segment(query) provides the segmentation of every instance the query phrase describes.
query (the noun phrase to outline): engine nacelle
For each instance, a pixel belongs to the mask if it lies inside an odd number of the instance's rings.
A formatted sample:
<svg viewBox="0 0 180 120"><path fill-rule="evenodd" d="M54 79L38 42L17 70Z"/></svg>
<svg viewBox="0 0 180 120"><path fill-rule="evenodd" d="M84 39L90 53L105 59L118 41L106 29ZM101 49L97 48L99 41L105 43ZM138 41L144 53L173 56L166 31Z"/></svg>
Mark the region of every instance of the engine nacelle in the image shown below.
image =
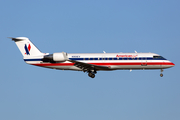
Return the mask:
<svg viewBox="0 0 180 120"><path fill-rule="evenodd" d="M63 52L59 53L55 53L48 55L44 56L44 59L47 60L58 62L66 62L64 61L68 60L67 53Z"/></svg>

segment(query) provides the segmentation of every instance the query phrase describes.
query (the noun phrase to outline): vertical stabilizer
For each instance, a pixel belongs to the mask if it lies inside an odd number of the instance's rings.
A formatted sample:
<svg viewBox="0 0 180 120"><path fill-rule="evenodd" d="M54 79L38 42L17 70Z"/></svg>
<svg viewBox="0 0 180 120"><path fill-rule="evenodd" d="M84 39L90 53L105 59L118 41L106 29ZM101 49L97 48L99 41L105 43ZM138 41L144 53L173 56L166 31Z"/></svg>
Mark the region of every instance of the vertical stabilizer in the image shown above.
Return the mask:
<svg viewBox="0 0 180 120"><path fill-rule="evenodd" d="M24 37L18 37L16 38L10 38L14 41L15 41L16 44L20 51L24 57L29 56L36 56L44 54L39 51L39 50L28 38Z"/></svg>

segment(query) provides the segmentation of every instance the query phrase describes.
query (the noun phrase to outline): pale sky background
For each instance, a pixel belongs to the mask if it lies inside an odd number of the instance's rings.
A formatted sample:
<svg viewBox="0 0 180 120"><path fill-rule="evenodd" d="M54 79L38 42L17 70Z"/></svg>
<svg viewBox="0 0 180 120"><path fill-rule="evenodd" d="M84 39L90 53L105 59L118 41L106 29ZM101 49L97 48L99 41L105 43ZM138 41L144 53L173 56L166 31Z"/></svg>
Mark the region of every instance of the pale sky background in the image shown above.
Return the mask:
<svg viewBox="0 0 180 120"><path fill-rule="evenodd" d="M179 63L180 55L180 0L126 0L122 1L118 0L68 0L64 1L60 0L31 0L27 1L23 0L0 0L0 51L1 55L0 70L0 120L180 120L180 82L179 71L180 67ZM146 70L148 71L139 70L130 72L121 70L117 71L103 72L98 72L95 79L88 78L88 75L82 72L53 70L34 66L27 65L23 60L20 52L14 42L6 37L21 37L29 38L42 52L49 53L57 52L78 53L103 53L104 50L108 53L125 52L151 52L159 54L177 65L172 68L164 70L164 77L160 78L160 70Z"/></svg>

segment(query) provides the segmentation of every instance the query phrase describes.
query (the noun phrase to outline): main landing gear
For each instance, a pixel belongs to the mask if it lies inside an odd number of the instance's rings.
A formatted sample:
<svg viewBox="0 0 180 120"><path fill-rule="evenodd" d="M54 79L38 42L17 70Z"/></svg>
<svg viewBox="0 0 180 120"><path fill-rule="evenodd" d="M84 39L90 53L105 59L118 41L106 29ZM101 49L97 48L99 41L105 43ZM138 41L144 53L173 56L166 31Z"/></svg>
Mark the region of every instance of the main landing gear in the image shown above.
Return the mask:
<svg viewBox="0 0 180 120"><path fill-rule="evenodd" d="M89 77L94 78L95 78L95 74L97 73L96 70L89 70L91 71L87 71Z"/></svg>
<svg viewBox="0 0 180 120"><path fill-rule="evenodd" d="M161 69L161 73L160 76L163 77L163 72L162 74L163 70L164 69Z"/></svg>
<svg viewBox="0 0 180 120"><path fill-rule="evenodd" d="M91 72L89 72L88 75L89 77L94 78L95 76L95 74Z"/></svg>

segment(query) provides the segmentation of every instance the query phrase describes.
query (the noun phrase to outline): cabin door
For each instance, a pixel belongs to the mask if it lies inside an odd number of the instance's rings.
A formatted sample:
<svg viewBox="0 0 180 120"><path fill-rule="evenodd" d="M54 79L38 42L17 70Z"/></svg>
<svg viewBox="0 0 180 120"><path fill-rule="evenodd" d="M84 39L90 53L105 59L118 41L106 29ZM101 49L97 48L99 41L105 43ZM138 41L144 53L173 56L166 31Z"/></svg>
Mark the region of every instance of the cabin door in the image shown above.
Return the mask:
<svg viewBox="0 0 180 120"><path fill-rule="evenodd" d="M143 57L142 59L141 57L141 66L147 66L147 57Z"/></svg>

